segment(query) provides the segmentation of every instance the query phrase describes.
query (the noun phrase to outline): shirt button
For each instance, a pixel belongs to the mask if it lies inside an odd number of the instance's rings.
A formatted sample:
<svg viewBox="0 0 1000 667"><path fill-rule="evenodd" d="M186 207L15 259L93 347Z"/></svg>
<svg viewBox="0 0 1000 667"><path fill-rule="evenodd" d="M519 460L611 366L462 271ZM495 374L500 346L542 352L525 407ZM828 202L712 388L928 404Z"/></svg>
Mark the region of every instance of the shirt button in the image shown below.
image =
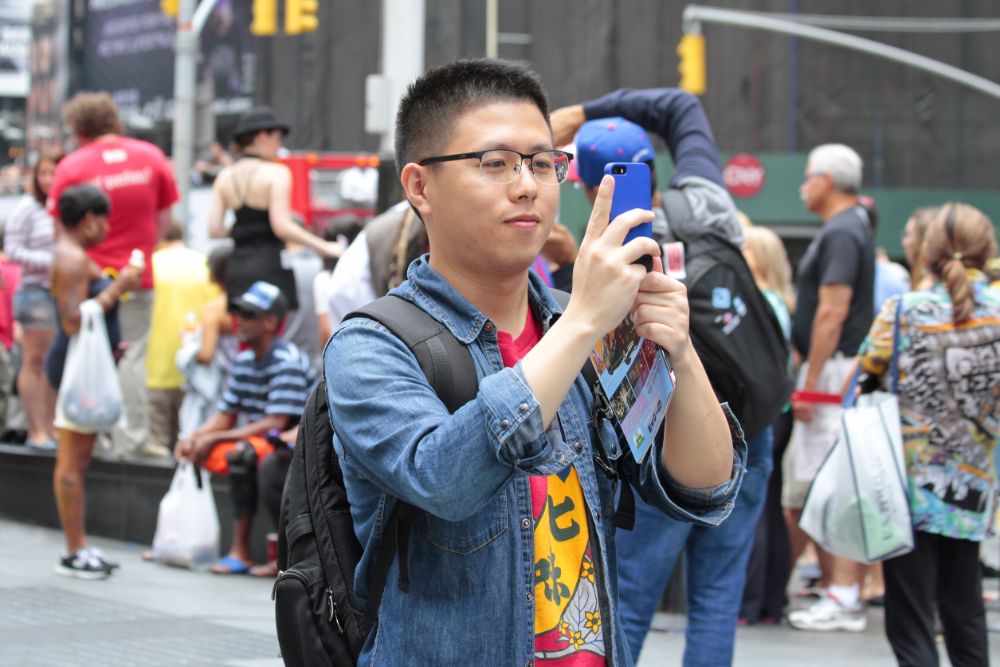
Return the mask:
<svg viewBox="0 0 1000 667"><path fill-rule="evenodd" d="M526 600L530 602L531 601L533 600L533 596L531 592L527 592L529 593L526 593Z"/></svg>
<svg viewBox="0 0 1000 667"><path fill-rule="evenodd" d="M579 453L583 451L583 446L581 442L577 441L574 445L574 447L575 451Z"/></svg>
<svg viewBox="0 0 1000 667"><path fill-rule="evenodd" d="M529 519L525 518L521 520L521 524L524 529L527 529L531 527L531 522Z"/></svg>
<svg viewBox="0 0 1000 667"><path fill-rule="evenodd" d="M529 408L529 406L525 403L521 403L518 407L519 412L523 414L527 412Z"/></svg>
<svg viewBox="0 0 1000 667"><path fill-rule="evenodd" d="M494 331L493 330L494 326L491 322L487 321L484 326L485 331L490 332Z"/></svg>
<svg viewBox="0 0 1000 667"><path fill-rule="evenodd" d="M509 420L505 419L503 419L500 423L501 429L505 430L509 429L510 425L510 424Z"/></svg>

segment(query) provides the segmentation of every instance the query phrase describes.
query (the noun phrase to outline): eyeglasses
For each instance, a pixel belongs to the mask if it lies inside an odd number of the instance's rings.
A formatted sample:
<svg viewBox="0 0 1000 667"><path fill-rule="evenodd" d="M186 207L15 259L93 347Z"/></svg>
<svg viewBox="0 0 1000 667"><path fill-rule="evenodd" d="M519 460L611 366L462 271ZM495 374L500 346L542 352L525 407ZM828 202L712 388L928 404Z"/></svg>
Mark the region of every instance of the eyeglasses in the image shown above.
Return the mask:
<svg viewBox="0 0 1000 667"><path fill-rule="evenodd" d="M538 183L546 185L557 185L566 181L573 154L564 151L554 150L541 151L531 154L524 154L517 151L505 149L492 149L490 150L456 154L426 158L417 163L422 166L443 162L470 159L480 159L480 173L484 179L497 184L506 184L514 181L520 173L523 163L527 160L531 174Z"/></svg>

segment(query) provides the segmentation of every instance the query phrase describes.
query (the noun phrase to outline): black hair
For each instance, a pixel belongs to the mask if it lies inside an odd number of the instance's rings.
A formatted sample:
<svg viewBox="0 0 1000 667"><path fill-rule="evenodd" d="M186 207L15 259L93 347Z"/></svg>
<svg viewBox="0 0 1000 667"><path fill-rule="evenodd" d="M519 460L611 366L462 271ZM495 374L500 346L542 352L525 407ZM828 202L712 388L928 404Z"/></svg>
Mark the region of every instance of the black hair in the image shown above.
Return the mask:
<svg viewBox="0 0 1000 667"><path fill-rule="evenodd" d="M185 241L185 231L183 226L179 220L171 219L171 220L164 233L163 240L167 242Z"/></svg>
<svg viewBox="0 0 1000 667"><path fill-rule="evenodd" d="M207 260L208 267L211 280L217 284L224 285L228 266L228 262L233 250L231 246L226 245L218 247L211 251Z"/></svg>
<svg viewBox="0 0 1000 667"><path fill-rule="evenodd" d="M527 101L536 105L548 124L549 108L545 92L538 74L522 64L496 59L468 59L457 61L428 71L411 84L401 100L396 120L395 149L397 171L401 171L406 164L430 157L448 138L456 117L464 111L495 101Z"/></svg>
<svg viewBox="0 0 1000 667"><path fill-rule="evenodd" d="M58 201L58 207L61 223L67 229L75 228L85 217L88 212L97 215L107 215L110 211L110 200L103 190L91 184L82 184L70 188L63 192Z"/></svg>
<svg viewBox="0 0 1000 667"><path fill-rule="evenodd" d="M343 215L330 220L323 229L322 234L322 238L327 241L336 241L340 236L344 236L349 244L353 242L364 226L364 221L361 217L350 215ZM337 258L327 258L323 258L324 269L328 271L333 271L337 263Z"/></svg>

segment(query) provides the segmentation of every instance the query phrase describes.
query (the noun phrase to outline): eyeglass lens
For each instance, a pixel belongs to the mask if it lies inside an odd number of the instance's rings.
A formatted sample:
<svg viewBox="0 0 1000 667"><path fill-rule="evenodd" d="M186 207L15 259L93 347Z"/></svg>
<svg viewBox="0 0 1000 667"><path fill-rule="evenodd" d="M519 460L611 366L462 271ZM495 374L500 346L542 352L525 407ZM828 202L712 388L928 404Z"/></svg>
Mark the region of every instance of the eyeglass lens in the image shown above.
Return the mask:
<svg viewBox="0 0 1000 667"><path fill-rule="evenodd" d="M482 175L491 181L502 184L512 182L520 171L523 159L519 153L510 150L498 149L489 151L483 154L480 165ZM568 155L560 151L545 151L533 154L529 163L529 169L538 183L555 185L566 181L570 161Z"/></svg>

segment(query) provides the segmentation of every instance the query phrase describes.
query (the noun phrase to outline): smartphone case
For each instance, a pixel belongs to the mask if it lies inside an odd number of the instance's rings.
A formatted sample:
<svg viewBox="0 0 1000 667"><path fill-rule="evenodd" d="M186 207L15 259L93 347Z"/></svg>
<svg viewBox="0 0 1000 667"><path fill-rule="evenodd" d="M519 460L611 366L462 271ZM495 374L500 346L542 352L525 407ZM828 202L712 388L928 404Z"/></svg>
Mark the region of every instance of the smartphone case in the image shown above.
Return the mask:
<svg viewBox="0 0 1000 667"><path fill-rule="evenodd" d="M615 187L609 220L613 220L619 215L629 210L635 209L652 210L652 199L650 175L648 164L638 163L615 162L606 164L604 170L604 174L610 174L615 180ZM624 244L640 236L652 238L652 223L648 222L639 225L630 230L625 239ZM648 271L651 267L651 257L647 255L642 258L641 263L646 266ZM623 169L625 173L614 173Z"/></svg>

